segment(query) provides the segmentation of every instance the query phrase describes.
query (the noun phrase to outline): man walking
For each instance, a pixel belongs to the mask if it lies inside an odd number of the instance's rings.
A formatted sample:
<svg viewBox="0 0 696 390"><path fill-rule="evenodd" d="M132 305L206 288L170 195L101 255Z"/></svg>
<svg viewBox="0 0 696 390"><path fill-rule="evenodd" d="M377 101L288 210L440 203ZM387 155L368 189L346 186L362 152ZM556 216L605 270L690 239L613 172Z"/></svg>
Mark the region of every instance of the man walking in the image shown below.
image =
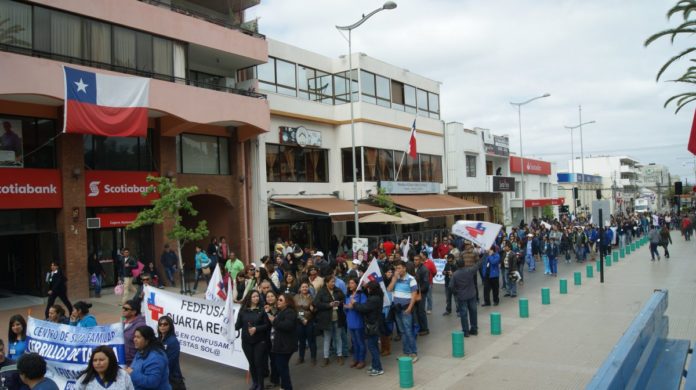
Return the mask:
<svg viewBox="0 0 696 390"><path fill-rule="evenodd" d="M178 258L176 254L173 249L168 243L164 245L164 250L161 256L160 261L164 268L168 280L170 284L170 286L175 287L176 285L174 275L176 271L176 267L178 262Z"/></svg>
<svg viewBox="0 0 696 390"><path fill-rule="evenodd" d="M517 278L516 274L517 270L517 257L516 253L512 251L509 243L506 243L504 248L503 265L506 270L505 274L507 291L504 296L515 297L517 296Z"/></svg>
<svg viewBox="0 0 696 390"><path fill-rule="evenodd" d="M491 306L491 301L490 297L492 291L493 299L493 303L496 307L499 303L499 289L500 267L500 256L492 246L488 251L484 262L483 260L481 269L484 288L484 302L482 306Z"/></svg>
<svg viewBox="0 0 696 390"><path fill-rule="evenodd" d="M123 248L121 252L121 258L119 262L121 271L120 274L121 279L123 282L123 293L121 301L121 306L123 306L130 297L137 292L136 288L133 283L133 278L132 274L134 269L137 269L138 266L136 258L130 256L129 248Z"/></svg>
<svg viewBox="0 0 696 390"><path fill-rule="evenodd" d="M476 295L474 285L474 276L478 269L479 265L476 261L472 262L475 258L471 257L466 257L457 261L458 270L454 274L451 281L451 286L456 296L459 307L460 320L464 337L478 334Z"/></svg>
<svg viewBox="0 0 696 390"><path fill-rule="evenodd" d="M414 364L418 360L416 339L413 330L413 313L418 288L416 279L406 272L406 266L404 261L395 261L395 274L390 283L387 290L393 293L393 303L395 318L397 325L402 332L403 353L412 358Z"/></svg>
<svg viewBox="0 0 696 390"><path fill-rule="evenodd" d="M656 255L659 262L660 256L657 249L661 241L660 231L656 228L649 231L649 235L650 247L651 261L655 260Z"/></svg>
<svg viewBox="0 0 696 390"><path fill-rule="evenodd" d="M416 269L416 278L421 296L420 301L416 303L416 313L420 329L418 335L424 336L429 334L428 321L426 313L426 299L430 286L430 272L424 264L425 260L425 255L419 252L414 258Z"/></svg>
<svg viewBox="0 0 696 390"><path fill-rule="evenodd" d="M447 254L447 262L443 271L445 282L446 304L446 309L442 316L450 315L452 311L452 302L453 292L450 286L451 277L456 270L455 256L452 254ZM459 311L457 308L457 314Z"/></svg>

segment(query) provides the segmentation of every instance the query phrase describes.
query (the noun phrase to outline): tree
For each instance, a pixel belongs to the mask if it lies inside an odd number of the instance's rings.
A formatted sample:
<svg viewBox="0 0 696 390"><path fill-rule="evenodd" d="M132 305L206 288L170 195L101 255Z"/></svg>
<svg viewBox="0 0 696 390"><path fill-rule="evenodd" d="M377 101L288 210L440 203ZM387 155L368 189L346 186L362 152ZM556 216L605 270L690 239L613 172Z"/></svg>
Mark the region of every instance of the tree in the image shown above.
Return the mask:
<svg viewBox="0 0 696 390"><path fill-rule="evenodd" d="M373 197L374 202L378 205L384 209L384 213L386 214L399 216L400 213L397 210L393 201L391 197L387 194L385 189L380 187L378 190L378 194Z"/></svg>
<svg viewBox="0 0 696 390"><path fill-rule="evenodd" d="M696 19L690 18L692 11L696 16L696 0L680 0L668 11L667 16L668 20L676 14L681 13L683 21L679 26L656 33L649 37L644 44L647 47L653 42L660 38L670 36L670 43L674 43L677 36L692 36L696 31ZM671 97L665 101L664 105L665 109L670 103L674 102L676 106L675 115L686 105L696 100L696 92L685 92ZM690 58L689 60L691 64L681 76L671 81L677 83L684 83L691 86L696 83L696 66L692 65L696 63L696 59ZM696 51L696 47L690 47L668 60L657 73L656 80L658 82L666 70L673 64L679 60L688 56Z"/></svg>
<svg viewBox="0 0 696 390"><path fill-rule="evenodd" d="M160 194L160 198L152 201L152 207L139 212L135 221L127 226L128 230L135 229L147 224L160 224L166 221L173 221L173 227L167 234L168 238L177 242L177 248L181 281L181 293L186 293L183 262L181 252L186 243L204 238L209 234L206 221L202 219L194 229L188 229L182 225L182 211L191 216L196 216L199 212L194 209L192 204L188 198L199 190L196 186L186 187L177 187L176 180L165 177L159 177L147 176L147 182L151 184L148 190L141 195L146 196L156 191Z"/></svg>

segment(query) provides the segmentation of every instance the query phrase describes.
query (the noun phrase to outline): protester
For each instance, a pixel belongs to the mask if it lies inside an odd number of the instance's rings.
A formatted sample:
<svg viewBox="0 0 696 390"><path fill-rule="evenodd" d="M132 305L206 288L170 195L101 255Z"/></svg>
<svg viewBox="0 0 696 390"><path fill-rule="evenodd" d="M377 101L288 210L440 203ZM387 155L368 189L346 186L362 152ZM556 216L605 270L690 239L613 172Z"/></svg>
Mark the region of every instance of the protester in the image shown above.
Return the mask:
<svg viewBox="0 0 696 390"><path fill-rule="evenodd" d="M365 341L364 322L362 314L354 309L352 303L363 304L368 300L363 291L357 291L358 281L355 277L348 280L347 293L344 299L344 308L346 315L347 328L350 334L353 356L353 361L350 367L360 369L365 368L366 348Z"/></svg>
<svg viewBox="0 0 696 390"><path fill-rule="evenodd" d="M17 368L21 381L28 386L32 390L59 390L59 389L55 382L49 378L45 377L47 366L46 362L43 357L36 353L26 353L17 360Z"/></svg>
<svg viewBox="0 0 696 390"><path fill-rule="evenodd" d="M88 263L88 272L90 279L91 284L93 284L94 288L94 294L96 298L100 298L103 280L105 276L105 272L96 252L89 256Z"/></svg>
<svg viewBox="0 0 696 390"><path fill-rule="evenodd" d="M656 256L658 261L660 260L660 256L657 248L661 242L661 238L659 230L656 228L650 231L649 235L650 247L651 261L654 261Z"/></svg>
<svg viewBox="0 0 696 390"><path fill-rule="evenodd" d="M426 313L426 303L427 297L430 287L430 272L424 264L426 257L422 254L418 254L414 256L415 270L416 274L415 274L421 298L416 304L415 309L419 327L419 336L424 336L429 334L428 321Z"/></svg>
<svg viewBox="0 0 696 390"><path fill-rule="evenodd" d="M484 289L484 302L481 306L491 306L491 292L493 297L493 303L496 307L499 303L499 291L500 269L500 256L492 246L487 252L484 263L482 261L482 270L481 270Z"/></svg>
<svg viewBox="0 0 696 390"><path fill-rule="evenodd" d="M241 332L242 349L249 364L249 371L252 381L252 390L264 390L264 379L269 346L267 344L270 332L270 323L266 314L260 304L260 293L254 289L243 299L235 325L235 329Z"/></svg>
<svg viewBox="0 0 696 390"><path fill-rule="evenodd" d="M316 310L316 326L319 331L323 332L323 352L324 360L322 366L327 366L331 363L329 354L332 340L334 341L337 357L337 361L339 365L343 365L343 351L342 340L340 336L340 330L346 326L345 314L342 307L345 298L344 294L336 285L335 277L330 275L325 278L323 287L317 293L313 303Z"/></svg>
<svg viewBox="0 0 696 390"><path fill-rule="evenodd" d="M667 259L671 258L670 257L670 253L669 255L668 247L672 242L671 235L669 229L667 225L664 225L660 231L660 243L662 247L663 245L664 251L664 257Z"/></svg>
<svg viewBox="0 0 696 390"><path fill-rule="evenodd" d="M27 328L26 321L23 316L17 314L10 317L8 328L8 352L7 357L12 360L18 360L19 357L25 353L27 346L26 334Z"/></svg>
<svg viewBox="0 0 696 390"><path fill-rule="evenodd" d="M312 366L316 365L317 354L317 350L314 319L313 310L314 312L313 299L309 290L310 285L308 281L304 281L300 284L299 293L294 296L295 304L298 314L298 323L297 327L299 356L296 364L302 364L305 360L305 353L306 347L309 347Z"/></svg>
<svg viewBox="0 0 696 390"><path fill-rule="evenodd" d="M475 283L474 277L480 265L475 258L464 258L457 261L458 270L453 274L451 282L451 287L457 299L462 330L465 337L478 334L477 317L477 309L475 289L474 287Z"/></svg>
<svg viewBox="0 0 696 390"><path fill-rule="evenodd" d="M76 390L99 390L103 389L126 390L134 390L134 386L127 372L119 367L115 353L111 347L105 345L94 347L87 367L76 383Z"/></svg>
<svg viewBox="0 0 696 390"><path fill-rule="evenodd" d="M195 248L196 253L195 256L195 274L194 278L195 280L193 288L193 294L197 294L197 290L198 282L202 276L206 281L206 285L209 283L210 279L211 268L214 264L212 260L208 256L202 249L200 245L196 245Z"/></svg>
<svg viewBox="0 0 696 390"><path fill-rule="evenodd" d="M175 326L171 317L166 315L158 318L158 330L157 334L158 338L163 345L168 359L169 375L169 382L173 390L186 390L184 379L180 366L180 345L175 332Z"/></svg>
<svg viewBox="0 0 696 390"><path fill-rule="evenodd" d="M49 314L46 320L50 322L62 324L69 325L70 319L66 315L65 310L60 304L55 304L49 308Z"/></svg>
<svg viewBox="0 0 696 390"><path fill-rule="evenodd" d="M446 264L443 271L445 288L446 308L443 316L451 315L452 310L452 300L453 294L450 286L451 276L456 270L455 258L453 254L447 254L446 259Z"/></svg>
<svg viewBox="0 0 696 390"><path fill-rule="evenodd" d="M509 297L517 297L517 284L518 278L516 274L517 270L517 257L516 253L512 251L511 244L507 243L505 246L504 253L501 257L503 258L503 264L506 271L504 276L506 279L506 285L507 289L504 296Z"/></svg>
<svg viewBox="0 0 696 390"><path fill-rule="evenodd" d="M298 294L299 286L294 273L290 272L286 272L280 289L284 293L293 295Z"/></svg>
<svg viewBox="0 0 696 390"><path fill-rule="evenodd" d="M123 248L121 252L121 257L119 261L119 270L120 278L123 283L123 293L121 301L121 305L124 305L131 295L129 294L138 292L133 284L133 273L138 267L138 261L134 257L130 256L130 252L128 248ZM70 306L67 311L72 311Z"/></svg>
<svg viewBox="0 0 696 390"><path fill-rule="evenodd" d="M552 276L557 276L558 268L558 256L560 252L559 247L556 241L556 237L551 237L550 243L547 250L546 254L548 258L550 270Z"/></svg>
<svg viewBox="0 0 696 390"><path fill-rule="evenodd" d="M64 275L57 261L53 260L50 264L50 272L47 279L48 285L48 299L45 311L45 317L48 317L49 308L55 304L55 301L58 297L66 305L68 312L72 312L72 305L67 296L67 279Z"/></svg>
<svg viewBox="0 0 696 390"><path fill-rule="evenodd" d="M0 338L0 380L7 388L7 390L19 390L23 385L16 370L13 372L7 372L5 373L1 371L5 367L11 366L16 364L16 362L6 357L5 352L5 346L4 341Z"/></svg>
<svg viewBox="0 0 696 390"><path fill-rule="evenodd" d="M237 258L235 252L229 252L229 259L228 257L225 264L225 268L230 274L233 279L240 273L242 273L245 269L245 265L241 260Z"/></svg>
<svg viewBox="0 0 696 390"><path fill-rule="evenodd" d="M122 307L122 312L124 320L124 332L123 330L125 353L125 362L126 366L130 366L136 354L136 347L134 343L134 337L136 329L145 325L145 319L141 314L141 306L139 301L135 300L129 300Z"/></svg>
<svg viewBox="0 0 696 390"><path fill-rule="evenodd" d="M272 325L273 329L272 345L271 348L273 355L273 363L280 377L280 385L283 390L292 390L292 386L289 369L289 361L293 353L297 350L298 342L296 330L297 322L297 314L293 298L290 294L281 294L277 299L277 305L278 311L276 315L269 315L268 318Z"/></svg>
<svg viewBox="0 0 696 390"><path fill-rule="evenodd" d="M70 319L70 325L81 327L92 327L97 326L97 322L95 317L89 313L89 308L91 308L93 304L82 301L78 301L74 306Z"/></svg>
<svg viewBox="0 0 696 390"><path fill-rule="evenodd" d="M367 292L367 299L361 303L352 296L348 305L353 309L364 317L364 333L367 338L367 347L370 352L371 358L371 367L367 374L374 376L378 376L384 374L381 363L378 342L383 324L382 310L383 302L383 292L379 284L373 280L364 285ZM355 368L363 368L357 365Z"/></svg>
<svg viewBox="0 0 696 390"><path fill-rule="evenodd" d="M415 335L413 332L413 312L418 291L418 286L415 278L406 272L406 264L402 261L395 261L395 274L387 290L393 293L393 304L395 320L397 325L402 331L402 335L403 353L413 359L413 363L417 362L418 358L418 353Z"/></svg>
<svg viewBox="0 0 696 390"><path fill-rule="evenodd" d="M125 370L130 374L135 390L170 390L168 360L162 344L157 338L152 328L148 326L144 325L135 329L133 340L137 352L131 365Z"/></svg>
<svg viewBox="0 0 696 390"><path fill-rule="evenodd" d="M160 262L164 268L166 276L171 286L175 288L176 284L174 276L178 262L178 257L173 248L172 249L168 243L164 245L164 249L162 254L160 258Z"/></svg>
<svg viewBox="0 0 696 390"><path fill-rule="evenodd" d="M156 267L154 262L148 262L140 276L142 278L145 276L149 276L152 286L159 288L163 288L164 286L159 276L159 272Z"/></svg>

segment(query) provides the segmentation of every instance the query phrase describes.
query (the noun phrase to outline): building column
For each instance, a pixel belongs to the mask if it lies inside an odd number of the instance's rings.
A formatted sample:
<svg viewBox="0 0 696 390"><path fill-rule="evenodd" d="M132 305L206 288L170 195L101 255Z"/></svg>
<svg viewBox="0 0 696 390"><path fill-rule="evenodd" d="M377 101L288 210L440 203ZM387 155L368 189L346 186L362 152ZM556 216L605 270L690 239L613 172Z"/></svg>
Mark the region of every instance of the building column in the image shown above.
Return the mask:
<svg viewBox="0 0 696 390"><path fill-rule="evenodd" d="M155 156L152 157L158 162L159 172L160 176L171 176L175 178L177 176L176 161L176 138L161 136L161 129L157 129L153 138L154 150ZM167 233L173 229L173 220L165 220L163 223L153 226L154 240L154 252L156 257L163 249L164 244L169 243L176 251L176 246L174 242L167 237ZM161 268L158 258L152 260Z"/></svg>

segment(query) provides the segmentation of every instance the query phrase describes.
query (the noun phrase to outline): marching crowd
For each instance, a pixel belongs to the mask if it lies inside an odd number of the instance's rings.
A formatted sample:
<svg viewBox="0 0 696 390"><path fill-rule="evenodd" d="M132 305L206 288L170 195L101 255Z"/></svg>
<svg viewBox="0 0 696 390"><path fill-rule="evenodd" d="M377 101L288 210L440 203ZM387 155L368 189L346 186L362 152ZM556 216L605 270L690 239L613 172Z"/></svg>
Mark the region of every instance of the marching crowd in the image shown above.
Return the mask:
<svg viewBox="0 0 696 390"><path fill-rule="evenodd" d="M196 246L194 292L201 277L208 281L212 268L219 266L224 278L234 280L232 297L241 307L235 324L248 362L253 390L273 388L292 389L290 373L291 357L297 351L297 357L291 364L347 365L356 370L367 369L367 375L378 376L384 373L381 359L392 354L392 341L401 341L403 354L418 362L418 339L429 335L428 316L433 310L433 280L438 271L432 259L447 259L442 274L445 284L445 316L452 314L452 300L465 337L478 335L477 306L500 305L500 296L514 298L524 282L524 273L536 272L537 263L544 266L544 275L557 276L559 261L587 261L624 247L641 236L649 236L651 260L661 260L659 247L668 260L672 231L679 230L686 241L692 239L694 215L685 214L620 214L612 216L603 228L581 219L533 220L500 232L491 249L484 249L458 236L445 235L424 241L405 239L397 243L386 238L368 253L360 251L351 257L339 252L340 245L331 245L326 256L322 251L277 240L273 256L263 256L259 265L243 263L222 239L213 241L206 249ZM157 332L147 326L140 312L143 285L150 284L159 273L142 270L122 295L130 296L130 286L136 286L134 299L123 298L123 309L126 369L119 368L112 350L104 347L95 348L87 368L77 384L78 389L186 389L179 364L179 346L171 317L160 317ZM40 356L26 352L26 321L20 314L9 319L8 352L0 339L0 367L16 363L19 374L6 378L6 388L54 389L45 377L46 365ZM89 313L90 304L85 302L69 303L65 293L65 280L56 262L51 264L49 303L45 314L48 321L86 327L97 325L96 319ZM166 246L161 259L169 283L173 285L177 258L172 249ZM122 278L133 278L134 263L125 249L122 258ZM59 297L68 308L69 318L62 306L54 304ZM379 273L371 271L371 261L376 261ZM478 278L482 280L483 292L479 292Z"/></svg>

